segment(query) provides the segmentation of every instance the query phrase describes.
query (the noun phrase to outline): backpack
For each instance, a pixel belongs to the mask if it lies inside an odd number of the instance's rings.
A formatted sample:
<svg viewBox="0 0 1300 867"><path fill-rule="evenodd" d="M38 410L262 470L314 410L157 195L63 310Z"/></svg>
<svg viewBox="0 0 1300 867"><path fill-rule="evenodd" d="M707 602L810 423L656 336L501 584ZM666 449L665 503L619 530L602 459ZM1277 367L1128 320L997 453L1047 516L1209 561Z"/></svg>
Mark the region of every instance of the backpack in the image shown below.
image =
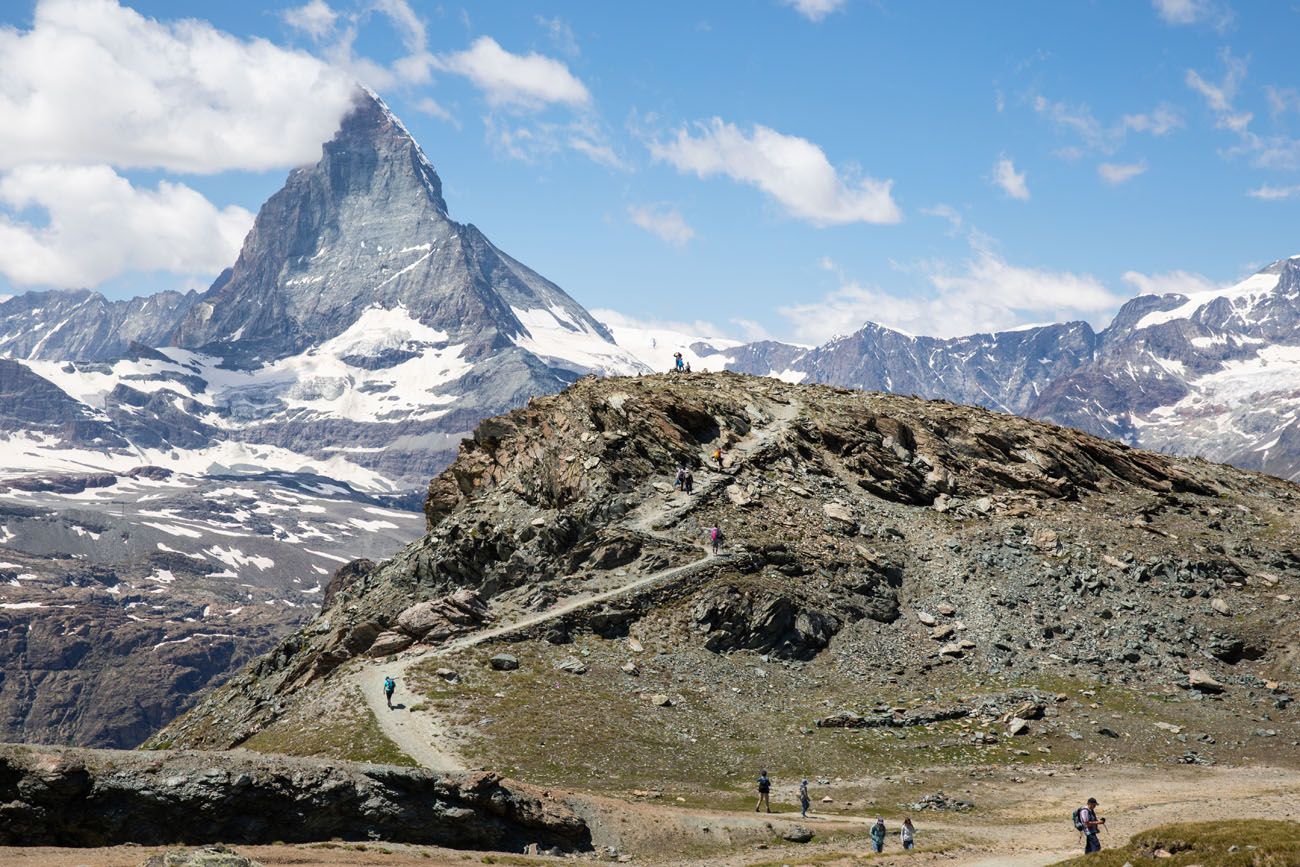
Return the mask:
<svg viewBox="0 0 1300 867"><path fill-rule="evenodd" d="M720 530L715 527L710 529L710 541L718 541L720 534Z"/></svg>
<svg viewBox="0 0 1300 867"><path fill-rule="evenodd" d="M387 692L393 692L395 688L395 682L390 678L385 678L384 685L384 690Z"/></svg>
<svg viewBox="0 0 1300 867"><path fill-rule="evenodd" d="M761 777L758 781L758 789L759 793L768 793L770 789L770 780L766 777Z"/></svg>
<svg viewBox="0 0 1300 867"><path fill-rule="evenodd" d="M1087 830L1087 826L1083 821L1081 817L1084 807L1081 807L1074 810L1071 817L1074 826L1077 831L1083 832Z"/></svg>

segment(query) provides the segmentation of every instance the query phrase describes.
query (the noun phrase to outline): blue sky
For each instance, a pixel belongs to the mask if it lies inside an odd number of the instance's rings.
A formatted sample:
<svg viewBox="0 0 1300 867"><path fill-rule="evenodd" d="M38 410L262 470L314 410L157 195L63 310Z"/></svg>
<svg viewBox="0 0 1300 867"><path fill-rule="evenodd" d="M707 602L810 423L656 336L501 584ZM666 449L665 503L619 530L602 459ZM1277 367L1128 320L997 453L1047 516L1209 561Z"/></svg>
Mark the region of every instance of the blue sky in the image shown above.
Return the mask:
<svg viewBox="0 0 1300 867"><path fill-rule="evenodd" d="M1272 259L1300 253L1300 79L1293 58L1300 3L1231 3L1215 0L1067 3L930 3L883 0L752 0L712 3L495 2L465 6L416 0L314 0L307 4L48 0L5 4L1 12L0 131L0 289L89 284L117 297L170 288L204 287L233 254L252 214L337 118L341 84L359 78L383 95L439 169L453 218L478 225L502 248L556 282L583 304L642 320L698 323L701 330L815 342L873 320L918 333L954 334L1070 317L1104 324L1119 302L1143 291L1191 291L1231 282ZM55 75L49 61L63 50L72 69ZM215 146L211 130L240 132Z"/></svg>

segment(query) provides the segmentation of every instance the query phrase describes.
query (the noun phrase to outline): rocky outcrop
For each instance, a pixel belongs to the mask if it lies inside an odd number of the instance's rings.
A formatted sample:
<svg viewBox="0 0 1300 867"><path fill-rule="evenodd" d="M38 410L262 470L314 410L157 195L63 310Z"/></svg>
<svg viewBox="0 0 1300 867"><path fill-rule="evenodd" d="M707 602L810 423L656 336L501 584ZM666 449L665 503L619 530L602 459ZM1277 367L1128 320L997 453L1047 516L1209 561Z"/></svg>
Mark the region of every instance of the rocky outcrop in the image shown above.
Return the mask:
<svg viewBox="0 0 1300 867"><path fill-rule="evenodd" d="M1284 613L1280 590L1299 573L1288 553L1298 534L1259 535L1259 519L1300 498L1287 483L1220 466L1157 455L1040 422L944 403L722 373L580 381L565 392L481 424L452 466L429 485L427 536L337 595L316 624L296 633L158 738L192 746L231 746L268 724L311 678L328 680L368 642L398 641L402 613L421 627L449 594L472 589L493 611L495 628L522 623L499 640L557 644L668 635L675 646L714 655L759 653L784 666L829 657L850 677L905 676L910 678L1037 677L1045 667L1135 683L1186 683L1190 660L1212 653L1223 683L1248 683L1246 671L1289 664L1267 621ZM695 492L688 497L672 488L673 469L681 464L695 471ZM708 553L706 529L722 526L725 542L717 557ZM622 586L634 588L598 603L580 604L593 593ZM730 463L720 472L706 460L715 448L724 448ZM1231 622L1209 604L1216 597L1230 604Z"/></svg>
<svg viewBox="0 0 1300 867"><path fill-rule="evenodd" d="M28 746L0 746L0 845L106 846L125 843L164 844L308 842L335 838L435 844L454 848L523 851L531 844L568 851L589 851L592 838L583 820L551 796L487 773L441 774L407 768L234 753L172 752L134 753Z"/></svg>

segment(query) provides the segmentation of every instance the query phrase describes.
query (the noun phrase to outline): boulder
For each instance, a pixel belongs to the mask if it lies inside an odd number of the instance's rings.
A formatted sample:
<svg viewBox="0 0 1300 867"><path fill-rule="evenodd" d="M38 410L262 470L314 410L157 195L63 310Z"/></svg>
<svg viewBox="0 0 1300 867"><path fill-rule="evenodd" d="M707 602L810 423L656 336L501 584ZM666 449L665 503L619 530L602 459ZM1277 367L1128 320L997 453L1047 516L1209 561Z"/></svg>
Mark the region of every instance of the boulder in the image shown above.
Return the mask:
<svg viewBox="0 0 1300 867"><path fill-rule="evenodd" d="M815 836L813 831L801 825L794 825L782 834L782 839L790 842L799 843L809 843Z"/></svg>
<svg viewBox="0 0 1300 867"><path fill-rule="evenodd" d="M1025 735L1029 733L1029 724L1027 720L1017 717L1013 717L1008 723L1007 734L1013 736Z"/></svg>
<svg viewBox="0 0 1300 867"><path fill-rule="evenodd" d="M670 707L673 703L669 696L662 694L652 694L647 698L651 704L656 707Z"/></svg>
<svg viewBox="0 0 1300 867"><path fill-rule="evenodd" d="M222 845L217 845L185 850L171 850L159 855L152 856L143 863L142 867L262 867L261 863L249 859Z"/></svg>
<svg viewBox="0 0 1300 867"><path fill-rule="evenodd" d="M1231 616L1231 609L1227 602L1221 598L1216 597L1211 600L1210 605L1213 611L1224 616Z"/></svg>
<svg viewBox="0 0 1300 867"><path fill-rule="evenodd" d="M499 671L512 671L518 669L520 664L519 659L511 654L502 653L494 655L490 658L489 663L492 669Z"/></svg>
<svg viewBox="0 0 1300 867"><path fill-rule="evenodd" d="M929 627L933 627L936 625L937 621L935 617L929 613L924 611L917 611L916 614L918 621L923 625Z"/></svg>
<svg viewBox="0 0 1300 867"><path fill-rule="evenodd" d="M577 675L585 674L588 670L587 666L579 658L570 656L556 662L553 667L557 670L566 672Z"/></svg>
<svg viewBox="0 0 1300 867"><path fill-rule="evenodd" d="M830 502L823 505L823 513L828 517L834 520L846 523L853 523L855 520L849 507L844 504L837 502Z"/></svg>
<svg viewBox="0 0 1300 867"><path fill-rule="evenodd" d="M1190 689L1209 694L1218 694L1224 692L1224 685L1219 682L1206 671L1199 669L1189 671L1187 685Z"/></svg>
<svg viewBox="0 0 1300 867"><path fill-rule="evenodd" d="M395 654L408 648L414 643L415 639L409 635L400 632L386 631L378 635L367 651L367 655L373 657L380 657Z"/></svg>
<svg viewBox="0 0 1300 867"><path fill-rule="evenodd" d="M438 643L460 632L467 631L485 623L489 617L488 607L480 600L477 592L468 588L463 588L450 595L418 603L407 608L398 615L396 623L399 630L425 643Z"/></svg>

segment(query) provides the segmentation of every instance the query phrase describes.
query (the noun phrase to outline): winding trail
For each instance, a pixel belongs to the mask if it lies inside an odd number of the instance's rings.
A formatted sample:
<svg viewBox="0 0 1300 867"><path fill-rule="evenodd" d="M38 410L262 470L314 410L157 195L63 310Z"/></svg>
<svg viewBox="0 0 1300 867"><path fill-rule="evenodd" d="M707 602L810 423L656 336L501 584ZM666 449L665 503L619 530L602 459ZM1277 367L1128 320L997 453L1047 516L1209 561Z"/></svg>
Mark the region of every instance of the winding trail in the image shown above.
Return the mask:
<svg viewBox="0 0 1300 867"><path fill-rule="evenodd" d="M361 660L350 674L347 682L360 689L382 732L419 765L434 770L449 771L465 769L464 760L458 755L446 724L425 707L414 711L408 702L415 700L407 687L411 666L444 657L528 630L576 612L662 584L703 569L715 560L726 561L727 554L714 555L705 544L703 555L694 561L647 574L606 591L573 597L548 609L505 624L470 633L434 648L418 648L393 657ZM754 428L730 450L731 473L713 473L690 497L678 497L665 501L655 496L648 497L627 519L627 527L640 533L679 545L680 541L667 535L664 527L681 519L708 495L727 485L743 461L789 428L801 407L794 403L773 403L766 409L772 420ZM383 677L392 676L399 684L392 709L387 708L382 689Z"/></svg>

